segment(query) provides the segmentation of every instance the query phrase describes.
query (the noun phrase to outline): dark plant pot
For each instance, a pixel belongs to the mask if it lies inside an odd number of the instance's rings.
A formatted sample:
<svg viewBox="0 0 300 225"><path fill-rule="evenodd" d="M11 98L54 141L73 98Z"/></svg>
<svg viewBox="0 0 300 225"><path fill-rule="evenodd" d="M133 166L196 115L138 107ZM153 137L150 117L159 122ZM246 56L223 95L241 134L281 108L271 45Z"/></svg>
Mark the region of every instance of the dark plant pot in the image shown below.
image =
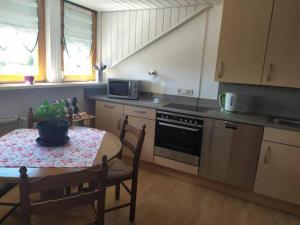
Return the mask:
<svg viewBox="0 0 300 225"><path fill-rule="evenodd" d="M68 121L64 120L60 120L55 122L44 121L40 122L37 123L37 127L40 139L47 142L63 142L68 136L68 129L70 125L70 124Z"/></svg>

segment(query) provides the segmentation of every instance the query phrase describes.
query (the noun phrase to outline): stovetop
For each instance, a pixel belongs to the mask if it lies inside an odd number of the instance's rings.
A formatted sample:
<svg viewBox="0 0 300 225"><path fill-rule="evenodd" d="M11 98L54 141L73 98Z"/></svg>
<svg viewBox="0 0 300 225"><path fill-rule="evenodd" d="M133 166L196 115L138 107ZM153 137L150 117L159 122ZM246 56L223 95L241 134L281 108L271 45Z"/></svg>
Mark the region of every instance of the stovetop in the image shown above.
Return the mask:
<svg viewBox="0 0 300 225"><path fill-rule="evenodd" d="M175 103L171 103L164 106L164 107L168 108L184 110L189 111L200 112L204 112L210 110L210 108L201 106L196 104L194 105L188 105Z"/></svg>

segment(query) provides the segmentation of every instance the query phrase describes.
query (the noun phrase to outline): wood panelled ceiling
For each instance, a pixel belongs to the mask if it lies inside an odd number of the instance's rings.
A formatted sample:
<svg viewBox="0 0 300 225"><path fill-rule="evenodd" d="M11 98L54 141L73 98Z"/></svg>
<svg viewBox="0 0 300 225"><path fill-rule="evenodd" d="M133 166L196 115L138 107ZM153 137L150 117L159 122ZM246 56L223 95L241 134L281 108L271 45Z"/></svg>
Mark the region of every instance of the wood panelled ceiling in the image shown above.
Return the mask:
<svg viewBox="0 0 300 225"><path fill-rule="evenodd" d="M92 9L98 11L116 11L129 10L148 9L159 8L180 7L193 6L202 4L213 3L217 3L221 0L69 0L69 1Z"/></svg>

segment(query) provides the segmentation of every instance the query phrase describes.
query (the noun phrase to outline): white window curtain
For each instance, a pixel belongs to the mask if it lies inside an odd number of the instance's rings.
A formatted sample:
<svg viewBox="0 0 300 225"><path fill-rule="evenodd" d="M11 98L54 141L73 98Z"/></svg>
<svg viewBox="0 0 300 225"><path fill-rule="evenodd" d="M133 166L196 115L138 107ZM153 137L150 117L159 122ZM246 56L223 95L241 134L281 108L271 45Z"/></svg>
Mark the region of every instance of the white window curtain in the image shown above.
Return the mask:
<svg viewBox="0 0 300 225"><path fill-rule="evenodd" d="M88 58L90 56L92 44L92 38L93 32L92 25L93 27L92 12L83 8L75 6L69 3L65 3L64 6L64 42L67 53L70 57L78 53L78 48L80 48L80 51L84 57Z"/></svg>
<svg viewBox="0 0 300 225"><path fill-rule="evenodd" d="M10 29L14 30L16 33L16 35L20 37L20 41L27 50L31 52L34 50L37 43L39 28L38 7L37 0L0 0L0 50L8 47L8 39L5 34L5 30Z"/></svg>

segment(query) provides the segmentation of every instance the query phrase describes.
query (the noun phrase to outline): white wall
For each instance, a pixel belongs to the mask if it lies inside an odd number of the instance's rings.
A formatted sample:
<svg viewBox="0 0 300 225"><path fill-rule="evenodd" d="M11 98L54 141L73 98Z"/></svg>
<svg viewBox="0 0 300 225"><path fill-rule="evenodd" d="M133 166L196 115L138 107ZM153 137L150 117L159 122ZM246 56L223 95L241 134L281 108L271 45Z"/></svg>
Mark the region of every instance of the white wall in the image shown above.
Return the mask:
<svg viewBox="0 0 300 225"><path fill-rule="evenodd" d="M103 31L102 44L102 58L106 65L110 66L117 64L121 60L147 44L184 20L192 15L197 11L207 7L207 4L202 6L167 8L155 9L109 12L102 13L102 27Z"/></svg>
<svg viewBox="0 0 300 225"><path fill-rule="evenodd" d="M221 23L222 9L222 5L217 5L188 22L180 27L127 59L114 67L106 71L106 77L112 77L136 79L140 79L144 81L143 90L145 91L177 95L177 88L185 88L194 89L194 97L216 99L218 90L218 83L213 81L216 64L218 42ZM146 74L151 70L156 70L158 73L158 77L154 79Z"/></svg>

